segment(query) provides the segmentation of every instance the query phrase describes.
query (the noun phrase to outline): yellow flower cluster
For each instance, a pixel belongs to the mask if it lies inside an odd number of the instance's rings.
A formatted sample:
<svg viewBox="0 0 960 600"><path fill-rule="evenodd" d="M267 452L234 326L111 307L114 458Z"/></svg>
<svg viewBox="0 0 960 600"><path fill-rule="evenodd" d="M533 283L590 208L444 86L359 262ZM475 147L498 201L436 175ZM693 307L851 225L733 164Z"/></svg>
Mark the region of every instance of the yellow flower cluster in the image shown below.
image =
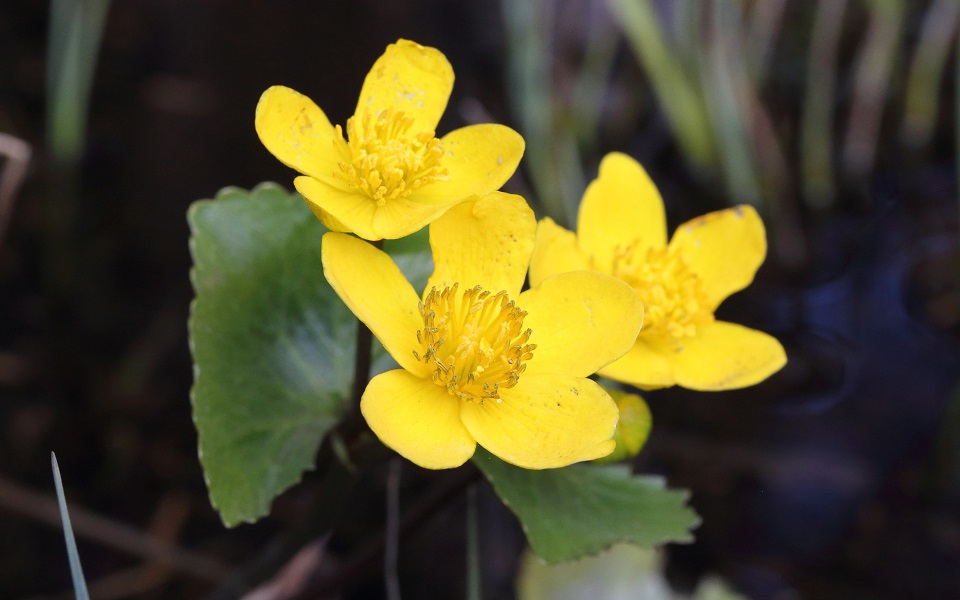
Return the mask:
<svg viewBox="0 0 960 600"><path fill-rule="evenodd" d="M750 207L738 207L686 223L667 244L662 199L640 165L621 153L608 155L582 201L577 235L544 218L538 225L524 198L497 191L515 171L524 150L523 138L509 128L491 123L465 127L438 138L434 132L453 85L453 71L441 52L402 39L388 47L367 76L354 114L343 127L332 125L320 108L302 94L279 85L266 90L257 106L255 124L262 143L279 159L302 174L293 183L316 215L332 231L323 237L322 260L325 278L349 308L370 328L400 367L372 378L361 399L361 411L371 429L384 443L418 465L433 469L458 467L472 456L477 444L510 463L530 469L553 468L612 455L618 438L625 446L616 455L635 455L649 430L649 415L639 396L610 393L588 377L595 373L645 389L677 384L696 389L725 389L755 384L785 364L781 345L765 334L714 319L713 312L724 298L749 284L767 249L761 220ZM428 225L435 271L419 294L388 255L364 240L403 237ZM631 430L617 430L619 414L629 406ZM521 291L529 269L530 289Z"/></svg>

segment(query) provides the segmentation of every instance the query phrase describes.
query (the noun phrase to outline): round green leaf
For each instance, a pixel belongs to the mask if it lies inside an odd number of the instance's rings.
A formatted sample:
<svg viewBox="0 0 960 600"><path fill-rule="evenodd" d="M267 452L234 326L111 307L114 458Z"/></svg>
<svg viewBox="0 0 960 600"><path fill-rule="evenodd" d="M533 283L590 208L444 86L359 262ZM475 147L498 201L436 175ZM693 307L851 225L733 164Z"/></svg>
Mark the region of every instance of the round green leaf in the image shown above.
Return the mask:
<svg viewBox="0 0 960 600"><path fill-rule="evenodd" d="M194 417L199 437L199 453L212 503L227 526L254 521L267 513L273 497L300 480L303 471L312 467L320 442L340 418L351 384L357 322L325 281L320 260L320 241L325 230L297 194L288 193L275 184L264 184L249 192L236 189L221 190L216 199L195 202L188 212L194 266L191 277L196 295L189 322L195 377L192 393Z"/></svg>

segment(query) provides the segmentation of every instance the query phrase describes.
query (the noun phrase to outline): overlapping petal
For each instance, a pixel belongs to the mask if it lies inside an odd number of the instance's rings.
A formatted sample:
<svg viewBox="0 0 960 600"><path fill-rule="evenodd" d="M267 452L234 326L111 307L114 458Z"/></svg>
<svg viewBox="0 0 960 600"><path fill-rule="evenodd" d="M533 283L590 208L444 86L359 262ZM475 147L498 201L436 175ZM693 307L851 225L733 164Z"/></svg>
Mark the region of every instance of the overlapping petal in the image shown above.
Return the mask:
<svg viewBox="0 0 960 600"><path fill-rule="evenodd" d="M649 343L641 337L629 351L622 357L598 371L601 376L645 389L653 389L672 386L677 383L674 374L674 368L672 362L672 353L667 349L662 349Z"/></svg>
<svg viewBox="0 0 960 600"><path fill-rule="evenodd" d="M735 389L753 385L765 379L778 370L786 363L786 356L782 346L776 339L762 332L731 323L717 321L700 327L695 337L686 341L682 350L675 353L672 360L678 384L689 389L708 391Z"/></svg>
<svg viewBox="0 0 960 600"><path fill-rule="evenodd" d="M439 291L458 282L465 288L479 285L493 293L505 290L511 298L515 299L523 283L533 247L536 225L534 214L522 197L499 192L457 204L430 226L430 242L433 252L435 269L428 282L426 290L436 287Z"/></svg>
<svg viewBox="0 0 960 600"><path fill-rule="evenodd" d="M413 352L417 347L416 331L424 326L418 310L419 297L389 256L366 242L346 234L330 232L324 235L322 243L322 260L325 277L331 286L356 316L367 325L395 360L406 370L421 377L426 377L429 373L426 366L414 357Z"/></svg>
<svg viewBox="0 0 960 600"><path fill-rule="evenodd" d="M609 153L601 162L598 178L590 183L581 202L578 219L578 238L581 249L594 260L594 267L605 271L611 267L615 250L630 247L642 257L648 248L663 248L666 244L666 224L663 202L658 190L641 165L629 156L619 153Z"/></svg>
<svg viewBox="0 0 960 600"><path fill-rule="evenodd" d="M413 132L434 131L447 105L454 81L454 73L445 56L438 50L403 39L390 45L374 64L365 79L355 111L356 116L377 114L386 109L399 110L414 119Z"/></svg>
<svg viewBox="0 0 960 600"><path fill-rule="evenodd" d="M497 124L477 124L455 130L442 137L440 141L443 152L442 164L448 173L448 180L434 182L416 192L417 200L428 204L447 205L472 195L483 195L500 189L514 173L524 152L524 140L517 132L505 126Z"/></svg>
<svg viewBox="0 0 960 600"><path fill-rule="evenodd" d="M612 276L592 271L574 271L547 278L539 286L521 294L517 304L527 312L523 325L532 329L531 342L537 344L533 358L528 362L525 377L535 373L549 373L573 375L584 377L590 375L627 352L633 345L643 319L642 303L631 288Z"/></svg>
<svg viewBox="0 0 960 600"><path fill-rule="evenodd" d="M429 469L441 469L459 467L474 454L476 442L461 420L460 402L428 378L421 378L402 370L393 370L376 376L369 382L361 401L361 412L375 434L388 446L415 463Z"/></svg>
<svg viewBox="0 0 960 600"><path fill-rule="evenodd" d="M287 166L336 188L346 189L344 182L334 177L334 173L340 170L337 162L344 159L335 152L333 141L335 130L325 114L311 99L289 88L282 86L272 86L262 94L257 106L255 116L255 128L262 143L277 158Z"/></svg>
<svg viewBox="0 0 960 600"><path fill-rule="evenodd" d="M535 287L546 278L554 274L585 269L589 269L589 258L579 249L576 234L559 226L549 216L540 221L537 228L536 241L530 264L529 273L530 286Z"/></svg>
<svg viewBox="0 0 960 600"><path fill-rule="evenodd" d="M698 275L713 309L731 294L748 286L765 257L767 248L764 226L756 210L746 204L737 207L713 212L687 222L678 228L670 242L671 248L679 248L692 271Z"/></svg>
<svg viewBox="0 0 960 600"><path fill-rule="evenodd" d="M338 231L352 231L362 238L374 240L399 238L424 227L445 212L447 208L421 204L409 198L395 198L383 206L378 206L367 197L351 191L342 191L309 177L299 177L294 180L295 186L313 212L328 228Z"/></svg>
<svg viewBox="0 0 960 600"><path fill-rule="evenodd" d="M605 390L589 379L567 375L525 373L516 386L502 392L502 401L470 402L462 403L461 418L467 429L480 445L507 462L529 469L555 468L608 455L616 446L612 438L618 417L617 407Z"/></svg>

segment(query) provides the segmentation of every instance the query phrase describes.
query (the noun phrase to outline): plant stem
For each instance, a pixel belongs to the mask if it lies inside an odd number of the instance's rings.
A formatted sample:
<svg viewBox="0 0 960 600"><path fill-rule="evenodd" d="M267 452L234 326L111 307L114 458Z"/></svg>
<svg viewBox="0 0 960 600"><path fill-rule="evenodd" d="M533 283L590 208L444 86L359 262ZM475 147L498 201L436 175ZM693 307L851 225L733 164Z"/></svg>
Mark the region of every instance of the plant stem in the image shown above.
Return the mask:
<svg viewBox="0 0 960 600"><path fill-rule="evenodd" d="M479 549L479 533L477 509L477 484L472 484L467 491L467 529L466 533L467 543L467 586L466 595L468 600L481 600L480 566Z"/></svg>

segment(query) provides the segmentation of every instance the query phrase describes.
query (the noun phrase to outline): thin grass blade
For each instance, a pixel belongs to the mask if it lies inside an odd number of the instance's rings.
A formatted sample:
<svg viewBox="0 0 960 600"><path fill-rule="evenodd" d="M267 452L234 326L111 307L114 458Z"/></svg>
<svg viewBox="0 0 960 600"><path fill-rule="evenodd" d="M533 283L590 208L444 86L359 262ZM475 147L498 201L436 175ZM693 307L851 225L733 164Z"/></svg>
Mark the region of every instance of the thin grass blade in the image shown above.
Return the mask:
<svg viewBox="0 0 960 600"><path fill-rule="evenodd" d="M55 454L51 453L52 468L56 491L60 512L71 573L76 600L89 600L89 595L83 574L65 498L60 472Z"/></svg>

